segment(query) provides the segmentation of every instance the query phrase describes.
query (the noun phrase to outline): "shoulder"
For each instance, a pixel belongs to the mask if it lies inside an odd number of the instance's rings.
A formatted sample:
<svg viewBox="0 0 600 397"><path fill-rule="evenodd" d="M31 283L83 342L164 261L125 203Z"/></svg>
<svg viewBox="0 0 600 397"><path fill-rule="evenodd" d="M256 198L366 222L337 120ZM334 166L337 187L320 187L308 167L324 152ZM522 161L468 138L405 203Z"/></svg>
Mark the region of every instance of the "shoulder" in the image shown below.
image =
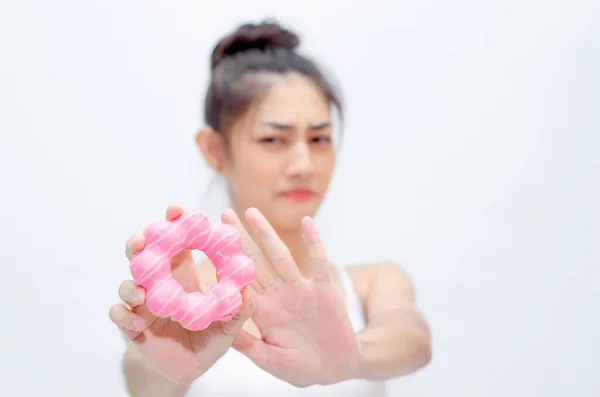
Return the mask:
<svg viewBox="0 0 600 397"><path fill-rule="evenodd" d="M392 261L386 261L380 262L351 265L346 268L354 284L355 289L358 295L365 301L376 292L383 293L392 293L395 295L404 297L413 301L415 293L413 283L408 273L404 270L400 264Z"/></svg>

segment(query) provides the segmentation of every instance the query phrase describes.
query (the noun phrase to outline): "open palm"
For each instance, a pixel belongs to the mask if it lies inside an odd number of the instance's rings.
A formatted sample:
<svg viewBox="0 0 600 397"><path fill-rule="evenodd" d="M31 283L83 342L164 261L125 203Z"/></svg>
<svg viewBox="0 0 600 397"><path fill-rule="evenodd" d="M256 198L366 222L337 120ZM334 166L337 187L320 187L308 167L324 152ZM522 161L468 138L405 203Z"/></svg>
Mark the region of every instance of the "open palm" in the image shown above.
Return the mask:
<svg viewBox="0 0 600 397"><path fill-rule="evenodd" d="M314 224L310 218L303 218L302 225L309 261L309 277L301 274L288 249L262 214L256 208L246 211L246 218L265 251L266 257L247 233L243 232L245 253L255 261L257 274L253 289L256 308L252 317L261 335L260 339L243 330L237 333L233 346L269 373L297 386L332 383L346 379L355 371L360 356L356 338L342 301L334 287L329 270L329 265L324 247ZM224 213L223 220L242 229L240 221L232 211Z"/></svg>

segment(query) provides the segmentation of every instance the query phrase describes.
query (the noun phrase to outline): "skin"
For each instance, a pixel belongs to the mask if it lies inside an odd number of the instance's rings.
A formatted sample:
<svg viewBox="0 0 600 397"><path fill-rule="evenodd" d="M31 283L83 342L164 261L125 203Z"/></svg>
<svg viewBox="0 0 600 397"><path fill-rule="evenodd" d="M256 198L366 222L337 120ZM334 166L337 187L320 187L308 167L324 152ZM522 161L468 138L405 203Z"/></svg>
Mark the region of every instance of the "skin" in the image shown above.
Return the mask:
<svg viewBox="0 0 600 397"><path fill-rule="evenodd" d="M230 125L225 138L207 125L196 136L197 145L210 167L228 180L232 209L222 213L222 221L236 226L243 231L245 253L254 259L258 274L250 291L245 292L245 306L239 316L230 322L211 326L208 330L192 333L165 319L156 319L144 308L143 292L131 281L124 282L119 292L125 304L112 306L110 316L131 343L123 361L130 395L184 395L191 382L202 374L232 346L270 373L299 387L315 384L329 384L348 379L384 380L416 371L426 365L431 357L429 327L414 302L414 290L408 275L395 263L377 263L351 266L349 270L355 289L365 308L367 328L355 336L345 312L344 295L337 272L328 261L326 251L312 220L326 194L334 171L335 161L329 106L321 91L306 77L291 73L276 77L266 94ZM195 265L189 252L185 251L174 259L174 277L188 290L205 290L216 282L214 266L207 260ZM314 193L308 200L294 200L281 194L296 188L308 189ZM135 235L128 240L127 253L129 257L144 246L143 236ZM167 211L166 219L175 219L184 209L172 205ZM134 299L135 290L141 293Z"/></svg>
<svg viewBox="0 0 600 397"><path fill-rule="evenodd" d="M257 208L269 221L285 244L290 248L301 269L306 261L299 224L303 216L314 217L328 189L335 166L335 153L332 140L331 116L328 103L319 89L309 80L296 74L290 73L277 78L264 98L254 104L243 117L238 119L227 133L227 142L208 125L200 130L196 137L197 146L211 168L217 172L228 181L232 207L243 221L243 212L249 208ZM281 193L296 188L310 189L315 195L312 199L300 202L281 197Z"/></svg>

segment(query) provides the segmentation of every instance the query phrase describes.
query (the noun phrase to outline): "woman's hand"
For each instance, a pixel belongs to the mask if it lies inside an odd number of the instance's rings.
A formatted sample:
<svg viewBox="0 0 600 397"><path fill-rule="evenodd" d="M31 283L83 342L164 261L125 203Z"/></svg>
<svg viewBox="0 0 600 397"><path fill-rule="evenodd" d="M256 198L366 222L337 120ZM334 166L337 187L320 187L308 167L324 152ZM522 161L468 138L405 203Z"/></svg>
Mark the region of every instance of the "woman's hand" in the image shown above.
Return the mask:
<svg viewBox="0 0 600 397"><path fill-rule="evenodd" d="M201 375L226 353L231 346L235 335L250 316L253 310L252 300L249 296L248 291L244 291L244 306L237 316L228 322L214 322L204 330L196 332L190 331L168 318L158 318L149 311L145 305L145 291L130 279L122 283L119 289L119 294L124 303L113 305L109 313L111 319L120 329L151 366L171 380L180 383L189 383ZM190 251L186 250L172 259L173 277L189 292L202 290L196 266ZM144 247L145 239L143 235L134 235L127 242L126 254L129 260L138 251ZM170 206L167 211L166 218L169 222L181 215L183 209L178 206Z"/></svg>
<svg viewBox="0 0 600 397"><path fill-rule="evenodd" d="M262 214L257 209L249 209L246 213L246 219L253 233L266 253L266 258L252 240L233 211L223 212L223 221L242 229L244 252L254 260L256 265L256 279L253 285L253 293L257 308L252 317L261 335L260 339L241 329L235 338L233 347L247 356L260 367L283 380L297 386L334 383L353 377L360 362L360 352L356 337L343 304L330 277L328 259L317 229L311 219L307 217L302 220L302 228L309 260L309 278L303 277L288 249Z"/></svg>

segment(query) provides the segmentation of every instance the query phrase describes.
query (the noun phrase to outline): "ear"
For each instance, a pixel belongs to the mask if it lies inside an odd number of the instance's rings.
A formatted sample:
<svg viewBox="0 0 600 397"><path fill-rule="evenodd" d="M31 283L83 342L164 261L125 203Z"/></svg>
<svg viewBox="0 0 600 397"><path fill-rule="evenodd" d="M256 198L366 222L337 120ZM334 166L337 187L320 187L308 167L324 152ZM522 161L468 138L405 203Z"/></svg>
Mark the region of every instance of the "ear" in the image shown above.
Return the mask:
<svg viewBox="0 0 600 397"><path fill-rule="evenodd" d="M197 133L195 137L195 141L199 149L207 163L213 170L222 175L224 171L225 161L225 151L224 142L222 138L212 127L207 125L201 128Z"/></svg>

